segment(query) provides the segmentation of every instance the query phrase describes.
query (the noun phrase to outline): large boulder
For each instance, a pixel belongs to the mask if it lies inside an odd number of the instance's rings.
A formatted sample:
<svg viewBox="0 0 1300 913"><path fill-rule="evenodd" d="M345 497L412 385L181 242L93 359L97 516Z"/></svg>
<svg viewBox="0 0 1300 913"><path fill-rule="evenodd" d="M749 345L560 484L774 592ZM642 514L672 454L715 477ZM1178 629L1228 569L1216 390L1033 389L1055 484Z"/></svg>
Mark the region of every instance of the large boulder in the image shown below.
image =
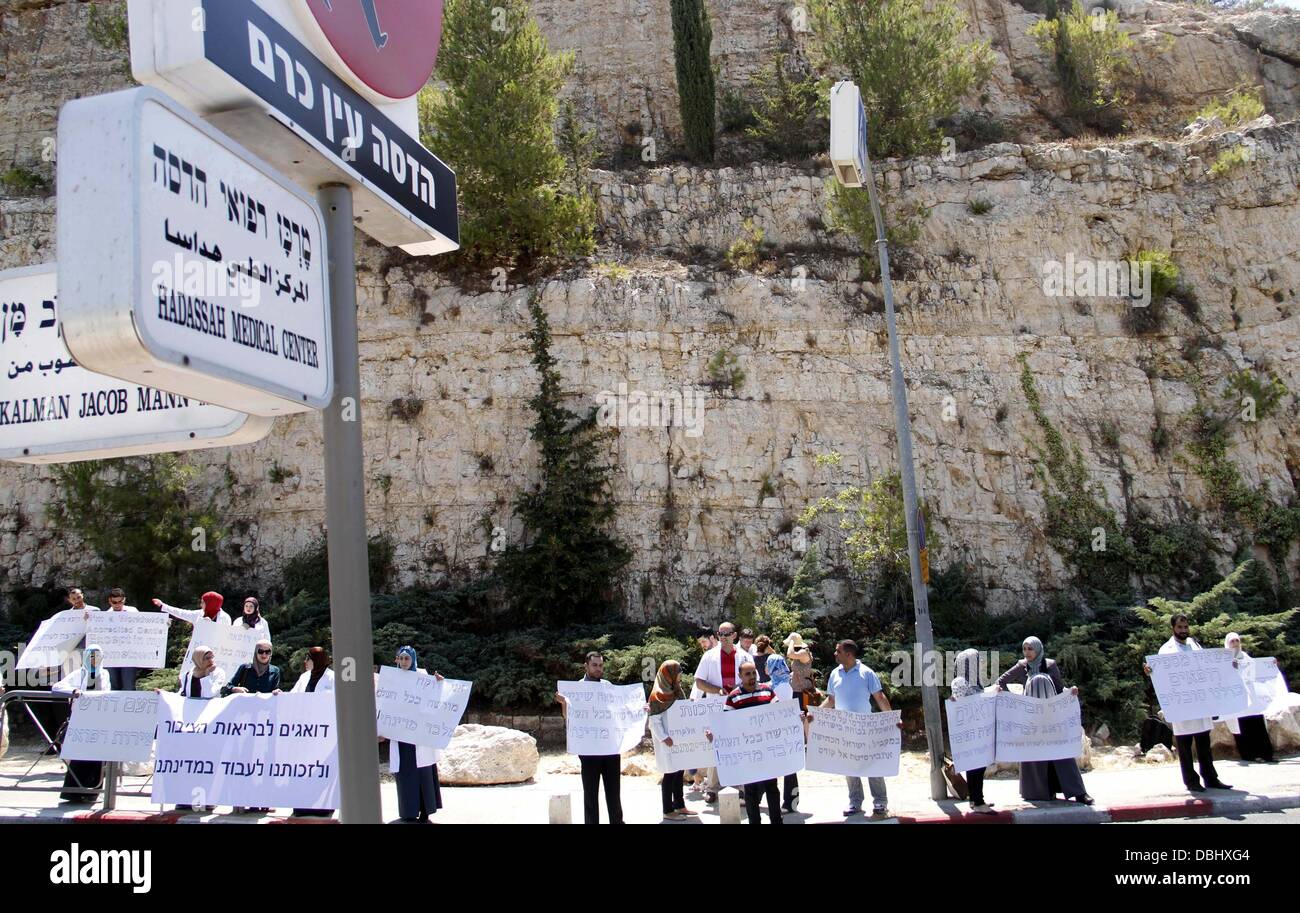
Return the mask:
<svg viewBox="0 0 1300 913"><path fill-rule="evenodd" d="M1236 756L1237 750L1235 739L1227 723L1216 720L1211 731L1211 746L1216 757Z"/></svg>
<svg viewBox="0 0 1300 913"><path fill-rule="evenodd" d="M444 752L438 766L440 782L450 785L489 785L525 782L534 777L539 761L536 738L517 730L502 727L465 724L457 727L448 748Z"/></svg>
<svg viewBox="0 0 1300 913"><path fill-rule="evenodd" d="M1287 692L1273 701L1265 713L1266 724L1275 750L1281 752L1300 751L1300 694L1293 692Z"/></svg>

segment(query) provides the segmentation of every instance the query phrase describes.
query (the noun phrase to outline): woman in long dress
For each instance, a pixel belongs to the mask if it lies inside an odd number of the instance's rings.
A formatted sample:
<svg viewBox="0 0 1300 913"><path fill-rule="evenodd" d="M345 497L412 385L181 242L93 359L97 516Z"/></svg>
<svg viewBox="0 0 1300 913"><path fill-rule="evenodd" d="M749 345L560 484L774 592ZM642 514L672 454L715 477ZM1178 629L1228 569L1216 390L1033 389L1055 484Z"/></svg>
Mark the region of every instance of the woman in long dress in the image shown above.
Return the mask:
<svg viewBox="0 0 1300 913"><path fill-rule="evenodd" d="M1087 793L1076 758L1034 762L1020 762L1020 791L1023 798L1030 801L1054 800L1059 792L1079 804L1091 805L1095 802ZM1058 665L1046 656L1042 642L1038 637L1029 637L1021 644L1024 657L997 679L998 690L1008 690L1008 684L1023 684L1026 697L1050 699L1064 692L1065 688ZM1077 695L1078 689L1072 686L1071 691Z"/></svg>
<svg viewBox="0 0 1300 913"><path fill-rule="evenodd" d="M85 650L82 667L71 673L52 686L52 692L72 695L73 701L85 692L111 691L111 683L108 670L103 666L103 653L99 645L89 645ZM60 794L61 800L74 803L93 803L102 784L103 778L103 763L99 761L76 760L69 762L63 785L65 789L82 788L94 789L96 793L64 792Z"/></svg>
<svg viewBox="0 0 1300 913"><path fill-rule="evenodd" d="M1265 763L1277 763L1263 714L1254 715L1225 718L1225 722L1234 736L1239 756L1244 761L1259 761ZM1226 636L1224 644L1227 651L1232 654L1243 679L1253 679L1253 666L1256 661L1243 650L1240 635L1234 632Z"/></svg>
<svg viewBox="0 0 1300 913"><path fill-rule="evenodd" d="M396 780L400 819L405 822L426 822L442 805L437 765L442 753L429 746L420 746L394 741L390 746L390 769ZM419 667L416 651L410 646L403 646L397 652L395 663L401 670L429 674ZM444 677L435 672L435 677L441 681Z"/></svg>

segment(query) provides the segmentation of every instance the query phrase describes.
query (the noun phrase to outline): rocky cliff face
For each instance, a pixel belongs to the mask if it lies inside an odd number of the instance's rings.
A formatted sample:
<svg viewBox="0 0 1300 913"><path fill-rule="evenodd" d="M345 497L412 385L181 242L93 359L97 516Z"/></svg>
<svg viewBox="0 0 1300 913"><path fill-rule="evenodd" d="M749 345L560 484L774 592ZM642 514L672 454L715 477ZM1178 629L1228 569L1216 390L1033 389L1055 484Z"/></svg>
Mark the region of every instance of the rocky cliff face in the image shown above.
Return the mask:
<svg viewBox="0 0 1300 913"><path fill-rule="evenodd" d="M1071 571L1043 537L1044 498L1034 472L1037 431L1019 382L1024 355L1047 411L1121 514L1127 502L1166 519L1198 512L1216 529L1213 500L1180 452L1196 396L1219 395L1224 378L1245 367L1276 372L1291 390L1300 389L1300 152L1297 14L1267 12L1225 17L1163 3L1127 3L1123 22L1139 36L1144 70L1178 101L1162 104L1168 123L1185 124L1187 110L1243 82L1264 85L1269 118L1232 133L1095 143L1031 141L1052 129L1037 111L1050 107L1050 68L1023 33L1034 14L995 0L968 0L972 31L996 41L1000 64L987 106L1020 123L1024 143L1005 143L951 156L887 162L880 166L893 219L913 223L917 240L896 253L895 286L920 480L944 545L935 562L969 561L992 609L1025 608L1068 581ZM599 405L604 394L680 395L687 410L674 427L646 427L634 410L613 444L619 533L635 552L623 592L628 616L716 616L738 584L759 585L794 569L798 515L811 500L896 466L880 285L861 281L855 243L824 228L826 166L815 164L597 171L603 239L599 256L537 286L550 317L561 371L578 404ZM369 529L393 538L401 581L433 583L470 574L490 560L491 528L514 532L509 504L535 469L526 401L536 387L524 336L528 288L470 292L423 262L358 242ZM575 0L534 3L548 36L580 57L572 88L609 147L625 118L639 117L670 146L677 127L667 3L619 0L598 16ZM0 147L33 168L63 100L124 85L119 51L86 42L86 3L4 3L4 82L0 94ZM319 535L324 515L320 419L297 415L257 445L197 455L215 485L228 465L240 483L235 542L251 576L273 584L283 561ZM55 494L48 469L0 466L0 559L8 586L37 585L86 567L77 543L50 537L42 507ZM1141 248L1170 251L1186 291L1139 333L1126 300L1050 293L1043 280L1049 262L1116 261ZM710 4L724 81L739 82L789 36L786 4L749 0ZM1234 439L1230 454L1248 482L1294 497L1300 475L1294 396ZM0 266L53 259L54 200L11 194L1 201ZM728 269L722 257L749 221L765 233L764 261L754 272ZM828 606L854 604L853 582L840 570L825 587ZM1209 173L1221 150L1244 146L1250 159L1221 177ZM722 383L708 364L721 353L735 359L738 383ZM817 468L812 457L833 450L845 456L839 469Z"/></svg>

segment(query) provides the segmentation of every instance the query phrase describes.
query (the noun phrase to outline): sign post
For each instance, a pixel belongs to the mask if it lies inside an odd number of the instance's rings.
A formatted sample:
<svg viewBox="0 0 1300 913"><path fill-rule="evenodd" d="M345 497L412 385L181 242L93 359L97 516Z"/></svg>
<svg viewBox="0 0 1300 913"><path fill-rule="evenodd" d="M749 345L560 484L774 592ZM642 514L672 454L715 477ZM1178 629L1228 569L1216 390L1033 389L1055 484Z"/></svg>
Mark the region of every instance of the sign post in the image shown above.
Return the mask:
<svg viewBox="0 0 1300 913"><path fill-rule="evenodd" d="M890 354L892 395L902 484L917 638L922 650L923 662L936 661L927 592L928 557L923 568L923 545L907 398L898 340L885 229L877 197L868 151L867 119L858 88L846 79L836 84L831 91L831 157L837 180L849 187L866 186L877 232L876 244L883 288ZM942 800L949 796L943 773L943 732L937 683L918 669L913 674L921 678L925 727L931 766L930 775L932 800Z"/></svg>

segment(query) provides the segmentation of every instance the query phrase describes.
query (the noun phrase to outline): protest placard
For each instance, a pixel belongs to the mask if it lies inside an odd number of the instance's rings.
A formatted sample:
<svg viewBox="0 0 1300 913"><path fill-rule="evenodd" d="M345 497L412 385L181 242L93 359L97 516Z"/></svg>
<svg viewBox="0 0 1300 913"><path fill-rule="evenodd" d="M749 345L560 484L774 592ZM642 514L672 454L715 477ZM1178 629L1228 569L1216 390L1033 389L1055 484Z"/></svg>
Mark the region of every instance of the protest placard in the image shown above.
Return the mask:
<svg viewBox="0 0 1300 913"><path fill-rule="evenodd" d="M657 769L663 773L712 767L714 763L713 749L706 732L715 716L723 711L721 701L691 701L679 699L663 713L649 717L649 724L653 734ZM665 737L671 737L673 745L667 746L661 740Z"/></svg>
<svg viewBox="0 0 1300 913"><path fill-rule="evenodd" d="M242 624L230 625L202 619L195 624L180 673L182 677L192 668L192 652L197 645L205 645L212 649L216 666L224 671L228 679L232 677L239 666L252 661L254 657L256 643L268 637Z"/></svg>
<svg viewBox="0 0 1300 913"><path fill-rule="evenodd" d="M845 710L810 707L808 712L811 717L806 752L806 770L857 777L893 777L899 773L901 748L900 711L860 713Z"/></svg>
<svg viewBox="0 0 1300 913"><path fill-rule="evenodd" d="M151 692L110 692L84 692L72 703L71 716L59 756L65 760L116 761L122 762L149 760L152 751L157 723L159 695Z"/></svg>
<svg viewBox="0 0 1300 913"><path fill-rule="evenodd" d="M37 630L19 657L16 670L62 667L86 633L85 610L69 609L59 612L40 623Z"/></svg>
<svg viewBox="0 0 1300 913"><path fill-rule="evenodd" d="M777 701L766 706L720 712L714 719L712 728L715 764L721 786L735 786L759 782L797 772L804 768L805 755L804 736L800 705L793 701Z"/></svg>
<svg viewBox="0 0 1300 913"><path fill-rule="evenodd" d="M997 694L980 694L944 702L954 767L959 773L988 766L995 761Z"/></svg>
<svg viewBox="0 0 1300 913"><path fill-rule="evenodd" d="M630 751L639 743L646 730L646 695L642 684L614 685L607 682L557 682L557 691L566 697L566 739L568 752L577 755L613 755Z"/></svg>
<svg viewBox="0 0 1300 913"><path fill-rule="evenodd" d="M1146 661L1152 670L1152 681L1166 722L1171 723L1221 716L1237 716L1249 713L1250 697L1240 672L1233 665L1233 656L1227 650L1216 648L1176 652L1146 657Z"/></svg>
<svg viewBox="0 0 1300 913"><path fill-rule="evenodd" d="M206 701L163 692L158 708L157 748L152 798L157 803L284 808L289 807L331 809L338 806L337 734L333 694L238 695Z"/></svg>
<svg viewBox="0 0 1300 913"><path fill-rule="evenodd" d="M1055 697L1043 699L1003 692L997 693L996 718L996 759L999 763L1072 759L1079 756L1081 749L1081 714L1077 696L1068 691Z"/></svg>
<svg viewBox="0 0 1300 913"><path fill-rule="evenodd" d="M87 625L87 644L95 644L102 648L105 668L137 668L156 669L164 667L167 640L169 616L158 612L122 612L108 610L92 612Z"/></svg>
<svg viewBox="0 0 1300 913"><path fill-rule="evenodd" d="M1288 687L1274 657L1258 657L1239 663L1239 671L1248 693L1250 714L1262 714L1273 701L1287 693Z"/></svg>
<svg viewBox="0 0 1300 913"><path fill-rule="evenodd" d="M393 667L381 667L377 684L376 697L378 735L400 742L445 750L464 714L472 687L469 681L446 679L439 681L435 676L417 671L406 671Z"/></svg>

